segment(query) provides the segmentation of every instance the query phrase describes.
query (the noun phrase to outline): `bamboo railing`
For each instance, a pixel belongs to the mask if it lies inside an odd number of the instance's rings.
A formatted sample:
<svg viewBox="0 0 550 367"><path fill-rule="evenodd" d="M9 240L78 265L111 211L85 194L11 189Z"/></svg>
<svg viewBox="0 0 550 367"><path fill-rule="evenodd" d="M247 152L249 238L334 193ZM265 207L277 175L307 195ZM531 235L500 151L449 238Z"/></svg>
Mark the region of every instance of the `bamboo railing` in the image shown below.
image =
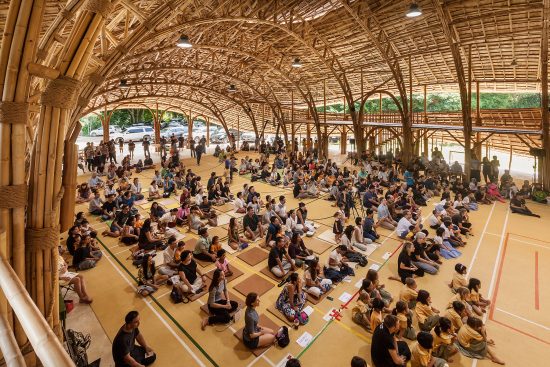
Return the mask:
<svg viewBox="0 0 550 367"><path fill-rule="evenodd" d="M57 337L31 298L20 280L9 263L2 254L0 257L0 287L18 319L36 354L44 367L73 367L74 364ZM25 366L25 362L21 363L22 357L15 341L11 335L6 335L6 332L11 334L11 329L2 328L0 323L0 331L4 331L0 336L0 346L7 364L8 362L8 355L13 366ZM0 244L5 246L6 240L6 235L3 231L0 235Z"/></svg>

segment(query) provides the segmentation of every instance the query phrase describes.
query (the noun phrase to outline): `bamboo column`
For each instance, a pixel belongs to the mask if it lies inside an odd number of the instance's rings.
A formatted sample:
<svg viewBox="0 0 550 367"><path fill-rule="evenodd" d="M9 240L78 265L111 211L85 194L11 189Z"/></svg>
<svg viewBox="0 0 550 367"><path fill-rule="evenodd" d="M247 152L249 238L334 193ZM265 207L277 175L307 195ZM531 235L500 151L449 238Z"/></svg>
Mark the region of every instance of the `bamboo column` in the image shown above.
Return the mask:
<svg viewBox="0 0 550 367"><path fill-rule="evenodd" d="M481 126L482 122L480 112L480 94L479 81L476 81L476 126ZM478 131L476 134L476 140L477 144L475 146L475 152L478 160L481 160L482 156L482 150L481 135Z"/></svg>
<svg viewBox="0 0 550 367"><path fill-rule="evenodd" d="M292 151L297 151L298 148L295 143L295 139L296 129L294 119L294 93L292 89L291 91L291 138L292 142L291 145L292 147Z"/></svg>
<svg viewBox="0 0 550 367"><path fill-rule="evenodd" d="M318 154L319 156L324 158L328 158L328 146L327 123L327 119L326 112L327 108L326 97L326 79L324 79L323 82L323 111L324 133L321 140L321 141L318 142L318 150L319 148Z"/></svg>
<svg viewBox="0 0 550 367"><path fill-rule="evenodd" d="M343 126L340 138L341 140L340 139L341 154L346 154L347 152L347 135L346 126Z"/></svg>
<svg viewBox="0 0 550 367"><path fill-rule="evenodd" d="M110 138L110 132L109 128L110 124L111 113L108 112L107 107L105 105L103 117L101 118L100 119L102 123L103 135L103 142L105 143L109 142Z"/></svg>
<svg viewBox="0 0 550 367"><path fill-rule="evenodd" d="M206 124L207 128L206 133L206 146L209 147L210 145L210 118L208 117L206 117Z"/></svg>
<svg viewBox="0 0 550 367"><path fill-rule="evenodd" d="M542 95L541 102L543 140L543 148L545 151L545 156L539 161L539 165L543 165L543 185L546 190L550 190L550 122L548 86L548 35L550 16L549 1L544 1L543 17L541 59L541 91Z"/></svg>
<svg viewBox="0 0 550 367"><path fill-rule="evenodd" d="M191 145L191 141L193 138L193 122L192 111L190 108L189 113L188 132L188 147L192 146Z"/></svg>
<svg viewBox="0 0 550 367"><path fill-rule="evenodd" d="M30 76L27 67L36 57L38 40L45 4L45 0L11 0L4 27L0 55L0 83L2 87L0 110L0 228L6 231L6 240L0 247L1 255L8 259L21 282L25 283L25 211L27 192L25 165L26 141L26 127L29 117L27 98L29 94ZM27 339L21 325L17 320L3 295L0 298L0 312L8 321L9 326L14 330L17 342L21 346L27 343Z"/></svg>
<svg viewBox="0 0 550 367"><path fill-rule="evenodd" d="M75 143L81 128L80 123L77 123L72 132L68 133L69 138L65 140L64 145L63 168L63 173L62 182L64 193L61 203L60 212L60 231L64 232L70 228L74 223L74 219L76 200L76 195L78 160L78 145Z"/></svg>
<svg viewBox="0 0 550 367"><path fill-rule="evenodd" d="M88 0L83 6L59 58L60 62L57 68L61 75L48 83L42 96L40 116L36 129L36 138L31 154L28 204L34 209L27 213L26 248L27 287L40 312L45 316L49 324L59 336L60 332L58 306L58 278L57 269L59 226L59 203L63 193L61 175L65 136L72 110L76 107L81 80L84 74L96 40L100 33L104 18L109 15L112 7L111 0Z"/></svg>

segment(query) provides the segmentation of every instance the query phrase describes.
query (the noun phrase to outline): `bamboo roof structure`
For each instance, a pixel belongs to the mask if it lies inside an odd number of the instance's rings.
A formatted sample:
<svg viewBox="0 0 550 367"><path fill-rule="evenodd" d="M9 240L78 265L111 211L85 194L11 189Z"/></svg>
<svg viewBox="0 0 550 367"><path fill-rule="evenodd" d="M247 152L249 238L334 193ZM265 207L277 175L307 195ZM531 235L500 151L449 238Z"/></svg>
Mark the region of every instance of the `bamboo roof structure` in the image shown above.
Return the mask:
<svg viewBox="0 0 550 367"><path fill-rule="evenodd" d="M261 1L173 0L114 0L92 49L77 108L73 113L73 121L89 112L124 107L148 107L206 116L234 128L239 117L240 128L257 132L262 121L290 121L292 103L297 114L306 119L308 102L318 108L323 106L325 85L327 103L348 103L359 100L369 91L383 89L402 99L410 93L421 93L425 85L428 92L459 92L470 58L472 83L479 83L480 92L541 92L542 34L546 0L422 0L415 2L422 8L422 15L413 19L405 16L411 0L314 0ZM54 68L85 0L47 1L37 57L40 64ZM0 3L0 26L4 26L9 0ZM193 48L178 48L176 44L181 35L187 36ZM44 88L43 80L36 77L30 99ZM127 80L129 88L119 89L120 80ZM303 67L295 68L291 65L297 57ZM235 85L236 92L228 91L228 85ZM541 130L540 123L536 123L532 130ZM269 123L266 128L273 129L275 124ZM95 0L103 4L109 0Z"/></svg>

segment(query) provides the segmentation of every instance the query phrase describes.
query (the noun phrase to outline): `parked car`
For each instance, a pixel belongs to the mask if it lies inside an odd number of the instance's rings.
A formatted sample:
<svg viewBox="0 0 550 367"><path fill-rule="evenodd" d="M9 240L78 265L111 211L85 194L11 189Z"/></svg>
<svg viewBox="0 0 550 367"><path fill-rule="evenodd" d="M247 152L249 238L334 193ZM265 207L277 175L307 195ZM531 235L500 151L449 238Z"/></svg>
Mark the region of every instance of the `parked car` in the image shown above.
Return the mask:
<svg viewBox="0 0 550 367"><path fill-rule="evenodd" d="M243 143L244 142L254 143L256 138L256 137L255 133L249 132L243 132L240 139Z"/></svg>
<svg viewBox="0 0 550 367"><path fill-rule="evenodd" d="M98 128L100 129L97 129L90 131L89 136L94 137L104 136L103 135L103 128ZM111 135L120 132L120 130L118 127L110 126L109 129L109 134Z"/></svg>
<svg viewBox="0 0 550 367"><path fill-rule="evenodd" d="M141 141L145 139L150 140L154 137L154 128L147 126L132 126L127 129L121 134L116 134L119 136L113 137L117 143L122 138L124 142L128 142L130 140L137 141Z"/></svg>
<svg viewBox="0 0 550 367"><path fill-rule="evenodd" d="M212 134L210 136L210 142L214 144L223 144L228 142L227 133L226 135L225 131L223 131L218 133Z"/></svg>
<svg viewBox="0 0 550 367"><path fill-rule="evenodd" d="M181 136L187 137L188 133L188 128L182 127L183 126L179 126L177 127L170 127L161 131L161 136L166 137L164 138L169 138L173 135L174 135L179 138Z"/></svg>

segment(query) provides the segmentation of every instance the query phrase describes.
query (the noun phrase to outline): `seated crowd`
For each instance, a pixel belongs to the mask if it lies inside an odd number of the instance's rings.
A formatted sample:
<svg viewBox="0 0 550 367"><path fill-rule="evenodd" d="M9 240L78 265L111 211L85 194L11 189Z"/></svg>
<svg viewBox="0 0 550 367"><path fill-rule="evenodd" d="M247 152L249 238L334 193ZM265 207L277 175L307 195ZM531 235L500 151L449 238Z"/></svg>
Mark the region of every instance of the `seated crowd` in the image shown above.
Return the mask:
<svg viewBox="0 0 550 367"><path fill-rule="evenodd" d="M233 274L224 249L243 250L255 242L269 251L267 266L282 288L274 307L297 327L307 322L307 315L303 311L308 295L319 298L344 279L355 274L355 266L367 266L367 252L381 241L380 227L394 232L403 242L398 258L397 276L389 277L404 284L398 298L391 295L380 281L376 270L370 269L362 283L357 301L352 311L352 320L374 334L370 355L375 366L402 366L410 360L413 366L444 366L457 351L471 358L488 358L497 363L503 363L495 354L492 340L488 338L481 318L490 302L480 294L481 282L474 277L467 279L465 266L457 263L455 276L450 284L449 302L446 311L434 309L429 290L419 289L415 279L426 274L436 275L447 259L457 259L475 231L468 215L482 205L511 198L510 206L514 213L534 215L525 205L524 198L531 194L528 182L518 191L508 171L502 176L500 186L493 180L483 185L475 178L465 183L460 169L446 165L439 151L434 150L432 162L420 157L404 167L399 152L376 156L368 153L354 159L359 168L340 167L330 159L320 160L311 144L306 144L303 151L284 152L284 146L278 143L268 149L262 141L258 158L243 157L239 164L232 149L224 155L224 173L219 176L213 171L204 186L200 175L184 165L176 149L162 159L145 193L138 177L132 178L132 170L144 169L130 165L130 160L117 168L112 162L104 175L93 173L88 182L78 186L78 202L88 202L90 214L99 216L110 225L101 235L115 237L131 248L135 264L139 267L138 294L148 296L165 283L173 286L171 296L174 301L187 301L193 296L207 291L209 316L202 320L201 327L232 322L241 316L237 302L229 296L226 278ZM308 218L307 200L322 197L333 202L335 246L324 265L306 245L302 237L315 235L317 225ZM91 269L102 257L95 240L96 235L83 214L79 212L75 225L69 232L67 248L73 259L74 268L80 270ZM244 344L251 349L274 344L281 336L281 330L271 330L258 324L257 308L260 300L254 292L246 297ZM286 197L262 196L251 183L256 181L291 189L293 197L300 201L297 208L287 208ZM226 237L209 236L208 229L218 225L217 207L231 202L235 214L241 214L242 218L231 217ZM83 278L60 263L60 277L73 282L82 302L91 302ZM185 248L185 242L177 239L177 227L185 227L199 236L193 249ZM234 173L250 176L251 184L244 184L240 191L232 194L230 187ZM196 261L215 263L215 268L208 290L206 276ZM177 198L180 207L168 210L157 201L171 197ZM151 201L148 215L142 215L135 205ZM154 259L156 250L162 251L162 265L156 268ZM428 201L438 201L430 212L426 209ZM287 366L299 366L299 362L288 361ZM358 358L353 366L365 366ZM409 346L405 339L416 341Z"/></svg>

